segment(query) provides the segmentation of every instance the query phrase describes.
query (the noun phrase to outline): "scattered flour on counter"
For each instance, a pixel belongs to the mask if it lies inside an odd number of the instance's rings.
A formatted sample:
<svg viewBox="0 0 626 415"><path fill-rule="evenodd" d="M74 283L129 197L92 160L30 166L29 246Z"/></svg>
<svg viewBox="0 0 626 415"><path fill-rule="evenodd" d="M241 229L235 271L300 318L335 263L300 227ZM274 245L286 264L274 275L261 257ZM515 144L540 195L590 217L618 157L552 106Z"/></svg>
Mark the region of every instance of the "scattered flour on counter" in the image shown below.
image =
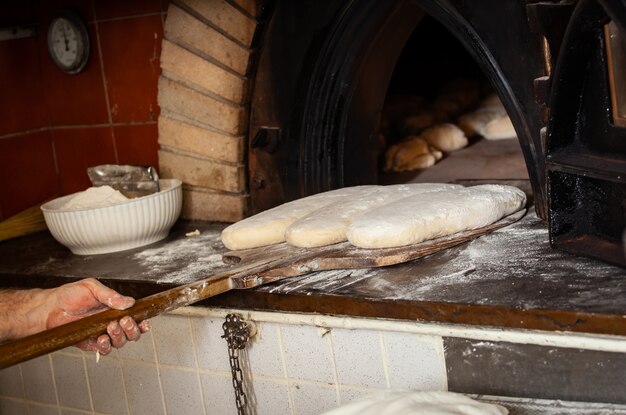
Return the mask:
<svg viewBox="0 0 626 415"><path fill-rule="evenodd" d="M184 284L208 277L232 266L223 263L222 256L225 250L221 243L219 232L203 232L196 236L178 239L163 246L151 249L146 249L134 255L134 258L140 262L141 267L147 270L148 277L158 283L167 283Z"/></svg>
<svg viewBox="0 0 626 415"><path fill-rule="evenodd" d="M82 192L78 193L62 206L63 209L71 210L76 209L91 208L107 206L126 201L129 199L123 195L123 194L109 186L105 185L106 186L91 187Z"/></svg>

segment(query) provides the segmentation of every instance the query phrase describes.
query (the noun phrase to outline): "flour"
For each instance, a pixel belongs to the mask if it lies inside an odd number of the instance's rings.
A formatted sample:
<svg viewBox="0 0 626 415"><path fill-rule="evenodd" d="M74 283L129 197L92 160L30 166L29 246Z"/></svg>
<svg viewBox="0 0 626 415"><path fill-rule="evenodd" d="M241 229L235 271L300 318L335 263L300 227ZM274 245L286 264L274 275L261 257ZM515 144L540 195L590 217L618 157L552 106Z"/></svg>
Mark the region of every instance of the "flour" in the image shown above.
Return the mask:
<svg viewBox="0 0 626 415"><path fill-rule="evenodd" d="M222 255L224 250L220 242L220 234L216 232L204 232L193 236L177 239L157 248L146 249L134 255L134 259L138 261L143 269L147 269L147 273L156 276L158 283L184 284L209 277L224 269L231 267L222 262Z"/></svg>
<svg viewBox="0 0 626 415"><path fill-rule="evenodd" d="M513 224L465 243L408 263L394 266L359 270L344 270L320 271L304 276L289 278L278 283L260 287L256 290L278 294L340 296L383 301L418 301L499 306L517 306L521 308L545 308L569 310L589 309L610 312L622 309L621 299L626 298L626 280L622 269L590 259L570 255L550 247L547 225L537 217L531 208L524 218Z"/></svg>
<svg viewBox="0 0 626 415"><path fill-rule="evenodd" d="M84 191L78 193L62 206L62 209L71 210L102 207L124 202L130 200L123 195L123 194L109 186L105 185L106 186L91 187Z"/></svg>

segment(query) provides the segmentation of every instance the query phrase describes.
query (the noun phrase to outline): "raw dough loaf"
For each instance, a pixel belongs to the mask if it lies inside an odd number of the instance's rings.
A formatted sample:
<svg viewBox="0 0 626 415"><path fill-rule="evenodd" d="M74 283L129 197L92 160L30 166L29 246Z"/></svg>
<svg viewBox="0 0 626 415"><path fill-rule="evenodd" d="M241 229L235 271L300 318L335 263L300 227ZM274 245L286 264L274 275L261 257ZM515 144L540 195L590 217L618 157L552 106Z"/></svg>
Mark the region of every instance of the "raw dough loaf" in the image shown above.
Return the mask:
<svg viewBox="0 0 626 415"><path fill-rule="evenodd" d="M221 236L223 244L230 250L246 249L280 243L285 241L284 233L286 228L297 220L318 209L346 198L351 198L375 191L380 186L355 186L321 193L289 202L247 218L231 225L223 230Z"/></svg>
<svg viewBox="0 0 626 415"><path fill-rule="evenodd" d="M501 101L497 95L493 94L484 99L478 109L460 116L457 123L467 136L471 137L477 134L482 134L487 124L501 117L507 117L506 111Z"/></svg>
<svg viewBox="0 0 626 415"><path fill-rule="evenodd" d="M287 228L285 234L287 243L295 246L308 248L323 246L345 241L348 228L351 222L368 211L409 196L436 191L449 190L463 187L459 185L435 183L421 183L415 184L384 186L372 193L337 202L317 210L295 222Z"/></svg>
<svg viewBox="0 0 626 415"><path fill-rule="evenodd" d="M444 152L449 152L461 149L468 145L468 140L463 131L455 125L450 123L442 123L429 128L420 134L420 138L424 139L431 145L439 149Z"/></svg>
<svg viewBox="0 0 626 415"><path fill-rule="evenodd" d="M461 189L436 192L408 197L368 212L352 222L347 233L347 238L353 245L363 248L388 248L418 243L427 240L489 225L508 215L520 210L526 204L526 197L523 191L512 186L496 185L481 185Z"/></svg>
<svg viewBox="0 0 626 415"><path fill-rule="evenodd" d="M423 392L384 391L367 396L326 412L322 415L505 415L509 413L503 406L476 401L464 395L450 392L439 391Z"/></svg>
<svg viewBox="0 0 626 415"><path fill-rule="evenodd" d="M481 133L485 125L486 125L493 120L503 115L506 115L503 108L501 109L494 107L487 107L485 108L481 108L463 115L458 118L457 124L463 131L467 137L471 137Z"/></svg>

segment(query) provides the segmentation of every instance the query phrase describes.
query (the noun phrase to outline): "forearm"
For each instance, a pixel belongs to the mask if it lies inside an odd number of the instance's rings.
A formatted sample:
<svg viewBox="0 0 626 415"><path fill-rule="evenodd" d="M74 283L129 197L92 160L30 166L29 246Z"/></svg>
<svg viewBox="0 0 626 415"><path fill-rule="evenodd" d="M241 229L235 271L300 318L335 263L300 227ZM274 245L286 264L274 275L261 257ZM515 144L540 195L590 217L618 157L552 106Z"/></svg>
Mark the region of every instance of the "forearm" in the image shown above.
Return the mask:
<svg viewBox="0 0 626 415"><path fill-rule="evenodd" d="M18 339L45 329L45 323L37 312L44 302L44 290L40 289L30 289L28 290L0 290L0 343L10 340Z"/></svg>

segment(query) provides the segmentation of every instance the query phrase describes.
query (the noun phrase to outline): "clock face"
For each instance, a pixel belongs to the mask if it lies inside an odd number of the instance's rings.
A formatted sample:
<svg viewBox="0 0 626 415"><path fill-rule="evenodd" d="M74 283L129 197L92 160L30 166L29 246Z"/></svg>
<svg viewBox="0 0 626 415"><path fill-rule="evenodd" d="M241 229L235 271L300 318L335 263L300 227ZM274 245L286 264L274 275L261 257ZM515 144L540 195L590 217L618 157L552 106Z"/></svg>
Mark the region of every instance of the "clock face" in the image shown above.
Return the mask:
<svg viewBox="0 0 626 415"><path fill-rule="evenodd" d="M86 27L76 15L65 11L63 14L52 20L48 32L48 49L51 57L60 69L67 73L72 74L80 72L86 64L89 53L89 39Z"/></svg>

